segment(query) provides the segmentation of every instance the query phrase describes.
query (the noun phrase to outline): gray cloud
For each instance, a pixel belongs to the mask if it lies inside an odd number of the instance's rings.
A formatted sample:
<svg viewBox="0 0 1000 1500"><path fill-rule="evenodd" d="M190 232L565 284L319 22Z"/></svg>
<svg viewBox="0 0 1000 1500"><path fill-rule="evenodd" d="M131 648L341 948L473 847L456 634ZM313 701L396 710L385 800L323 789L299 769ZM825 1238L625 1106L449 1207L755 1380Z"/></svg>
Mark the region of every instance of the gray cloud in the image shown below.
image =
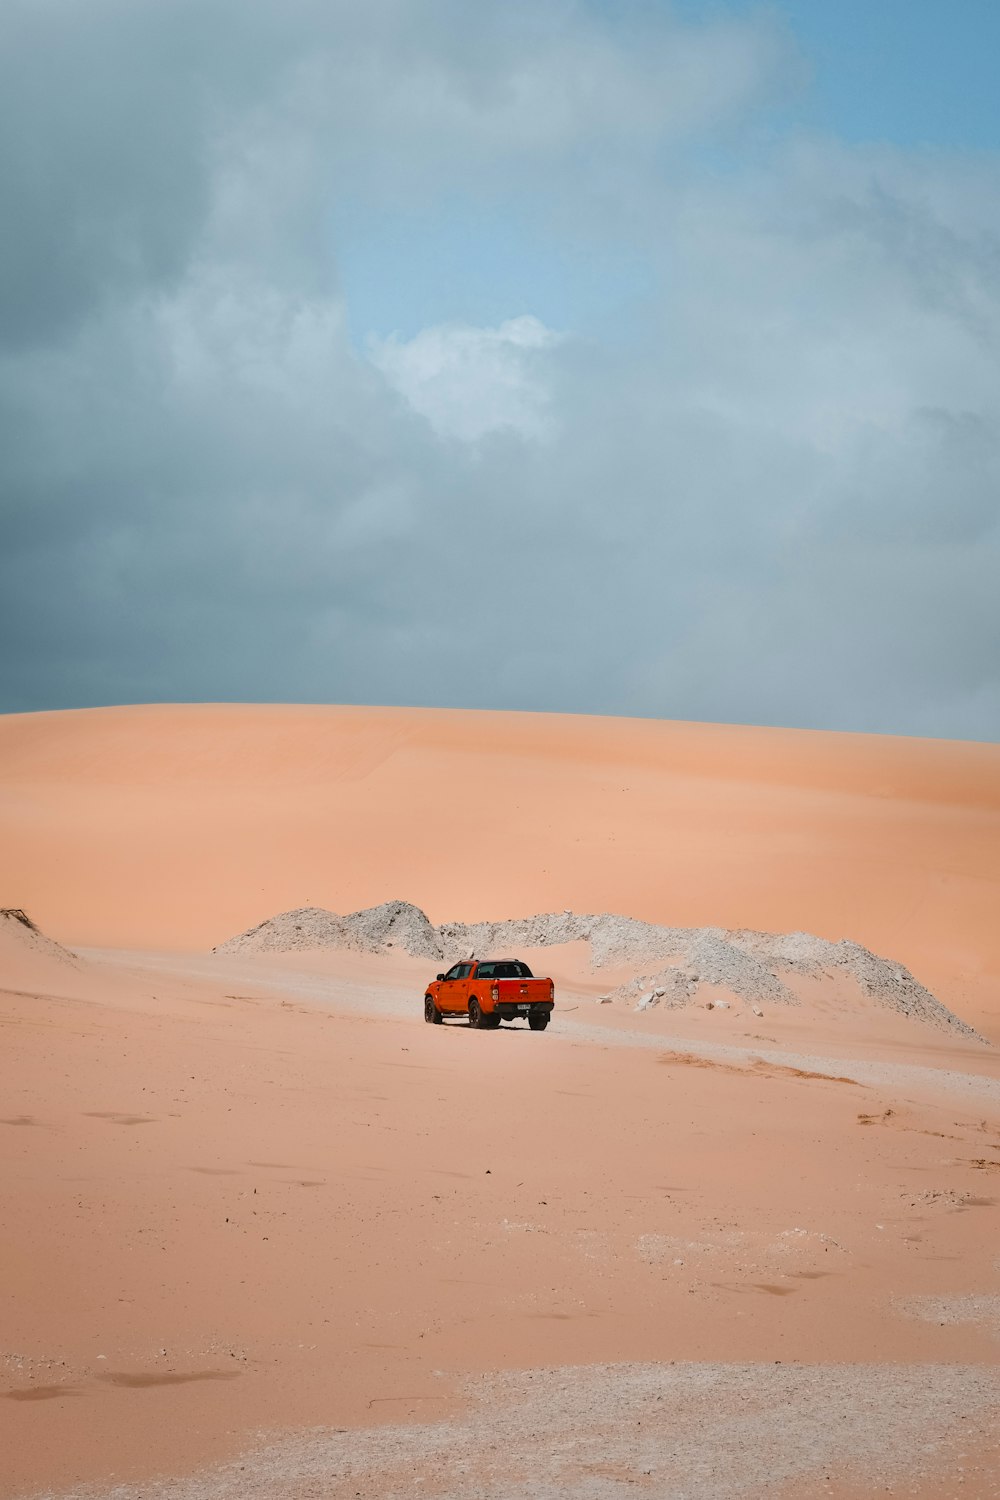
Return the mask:
<svg viewBox="0 0 1000 1500"><path fill-rule="evenodd" d="M754 110L800 84L801 63L768 17L685 26L637 7L631 26L605 27L581 5L479 7L419 0L242 7L229 0L183 0L135 8L120 1L17 0L9 9L0 68L0 191L9 228L0 257L0 486L5 544L0 559L3 706L12 709L165 698L404 702L616 712L992 738L1000 734L1000 369L1000 218L996 164L813 141L753 142ZM349 340L329 225L353 203L454 202L540 203L581 255L616 238L652 270L643 331L597 345L567 329L438 327L358 351Z"/></svg>

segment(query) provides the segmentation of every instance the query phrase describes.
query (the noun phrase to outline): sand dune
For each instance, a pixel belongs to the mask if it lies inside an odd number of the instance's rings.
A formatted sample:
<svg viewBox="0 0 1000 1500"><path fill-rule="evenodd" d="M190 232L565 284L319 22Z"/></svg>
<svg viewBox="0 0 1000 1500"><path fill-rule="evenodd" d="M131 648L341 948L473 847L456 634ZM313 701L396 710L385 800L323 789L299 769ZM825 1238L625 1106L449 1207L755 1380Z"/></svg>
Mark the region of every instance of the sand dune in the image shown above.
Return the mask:
<svg viewBox="0 0 1000 1500"><path fill-rule="evenodd" d="M0 908L0 982L6 988L40 989L47 993L57 992L76 977L83 966L77 956L44 934L22 910Z"/></svg>
<svg viewBox="0 0 1000 1500"><path fill-rule="evenodd" d="M997 746L707 725L546 715L320 707L169 705L0 718L0 844L5 853L0 901L29 908L43 927L72 944L206 948L282 910L313 905L346 912L402 895L437 921L513 917L537 910L613 911L678 927L718 926L847 938L898 960L971 1024L1000 1030L1000 750Z"/></svg>
<svg viewBox="0 0 1000 1500"><path fill-rule="evenodd" d="M1000 1041L1000 749L993 747L675 724L393 710L205 706L106 710L0 718L0 903L25 908L42 930L0 917L0 1497L195 1500L316 1494L618 1500L626 1494L861 1499L876 1485L923 1497L995 1495L1000 1215L1000 1051L936 1020L923 985L966 1021ZM440 947L459 941L507 941L556 979L560 1007L547 1033L423 1025L420 998ZM224 941L280 913L319 907L332 948ZM666 955L688 1002L637 1010L636 976L656 979ZM390 950L375 905L398 895L425 909L429 924L407 907ZM658 948L635 922L717 932ZM516 928L436 927L548 912ZM863 950L899 965L871 969Z"/></svg>
<svg viewBox="0 0 1000 1500"><path fill-rule="evenodd" d="M827 1036L850 1048L857 1077L764 1045L756 1018L698 1014L680 1047L630 1012L595 1035L571 996L547 1034L424 1026L418 1001L426 960L351 952L322 955L87 957L85 995L0 994L0 1217L18 1230L0 1241L0 1494L21 1496L98 1484L97 1493L185 1495L407 1494L414 1467L452 1496L475 1494L576 1496L587 1483L602 1497L653 1473L662 1495L711 1493L737 1419L747 1458L729 1492L761 1496L779 1471L805 1495L831 1470L846 1484L874 1443L887 1484L912 1471L912 1432L922 1432L925 1471L952 1464L957 1439L986 1443L996 1396L994 1324L1000 1065L993 1050L926 1030L923 1079L884 1057L901 1040L827 1022ZM966 1097L951 1082L964 1057L978 1060L980 1089ZM626 1410L649 1431L635 1444L607 1414ZM809 1366L783 1397L776 1366ZM541 1422L518 1436L515 1417L539 1401ZM192 1476L187 1486L150 1489L155 1474ZM606 1416L583 1427L572 1418L589 1404ZM720 1441L699 1460L706 1423ZM388 1423L372 1440L339 1436ZM964 1319L924 1316L945 1303ZM843 1430L823 1441L833 1407ZM863 1366L846 1384L836 1366Z"/></svg>

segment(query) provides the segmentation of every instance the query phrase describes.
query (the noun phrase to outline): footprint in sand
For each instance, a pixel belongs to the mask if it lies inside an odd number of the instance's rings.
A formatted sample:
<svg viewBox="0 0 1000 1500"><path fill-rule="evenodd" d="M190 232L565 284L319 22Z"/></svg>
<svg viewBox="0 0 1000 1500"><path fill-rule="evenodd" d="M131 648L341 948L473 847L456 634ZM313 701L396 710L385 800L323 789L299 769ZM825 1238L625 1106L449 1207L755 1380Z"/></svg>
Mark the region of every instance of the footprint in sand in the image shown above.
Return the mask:
<svg viewBox="0 0 1000 1500"><path fill-rule="evenodd" d="M148 1117L114 1111L104 1111L98 1112L88 1111L83 1113L87 1117L99 1119L119 1125L137 1125L155 1122L155 1117Z"/></svg>
<svg viewBox="0 0 1000 1500"><path fill-rule="evenodd" d="M137 1389L178 1385L206 1381L226 1381L238 1378L244 1373L239 1370L210 1370L212 1371L168 1373L142 1373L112 1372L96 1377L103 1382L120 1388Z"/></svg>
<svg viewBox="0 0 1000 1500"><path fill-rule="evenodd" d="M20 1402L37 1402L67 1397L77 1396L81 1394L76 1388L68 1386L51 1385L53 1386L36 1386L27 1388L11 1390L0 1393L0 1398Z"/></svg>
<svg viewBox="0 0 1000 1500"><path fill-rule="evenodd" d="M711 1286L719 1290L741 1293L759 1291L769 1295L783 1297L797 1293L801 1288L793 1286L784 1286L768 1283L755 1283L743 1284L712 1282ZM811 1273L803 1273L807 1276Z"/></svg>

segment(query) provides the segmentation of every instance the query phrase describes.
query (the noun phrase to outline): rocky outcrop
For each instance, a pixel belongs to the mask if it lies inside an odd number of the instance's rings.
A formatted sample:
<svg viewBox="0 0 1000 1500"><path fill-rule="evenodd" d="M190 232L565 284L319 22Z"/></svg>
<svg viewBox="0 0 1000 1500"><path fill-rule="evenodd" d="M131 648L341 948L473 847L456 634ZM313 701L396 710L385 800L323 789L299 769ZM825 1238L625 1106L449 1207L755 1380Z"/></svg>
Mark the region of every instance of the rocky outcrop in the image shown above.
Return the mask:
<svg viewBox="0 0 1000 1500"><path fill-rule="evenodd" d="M580 941L589 942L594 969L609 965L633 967L637 976L615 994L630 999L652 991L657 1004L680 1005L691 1003L701 983L720 987L749 1002L799 1003L786 978L798 976L848 975L871 1000L903 1014L968 1035L977 1035L898 963L878 956L850 940L832 941L801 932L776 934L737 929L669 927L611 913L580 915L567 910L493 922L431 924L423 910L406 901L391 901L343 916L320 908L299 909L274 916L214 949L219 953L279 952L314 948L340 948L375 953L394 948L447 965L473 954L484 957Z"/></svg>
<svg viewBox="0 0 1000 1500"><path fill-rule="evenodd" d="M442 956L441 940L424 912L410 902L388 901L379 905L342 916L322 908L301 908L279 914L217 946L213 951L219 953L258 953L330 948L380 953L393 945L412 955L440 960Z"/></svg>

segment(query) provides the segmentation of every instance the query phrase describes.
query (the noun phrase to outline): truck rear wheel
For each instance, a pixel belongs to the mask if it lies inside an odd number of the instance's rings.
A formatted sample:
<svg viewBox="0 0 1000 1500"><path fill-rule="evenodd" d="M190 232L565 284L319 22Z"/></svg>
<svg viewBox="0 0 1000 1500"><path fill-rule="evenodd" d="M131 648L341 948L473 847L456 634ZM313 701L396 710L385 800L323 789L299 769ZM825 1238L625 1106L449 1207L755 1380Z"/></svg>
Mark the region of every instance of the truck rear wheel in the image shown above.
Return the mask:
<svg viewBox="0 0 1000 1500"><path fill-rule="evenodd" d="M533 1031L543 1031L549 1025L549 1015L544 1014L530 1014L528 1018L529 1028Z"/></svg>
<svg viewBox="0 0 1000 1500"><path fill-rule="evenodd" d="M443 1018L441 1013L437 1007L432 996L429 994L425 996L424 1017L426 1022L430 1024L441 1024Z"/></svg>
<svg viewBox="0 0 1000 1500"><path fill-rule="evenodd" d="M483 1024L484 1018L478 1000L473 996L469 1002L468 1008L469 1022L471 1028L478 1029L483 1029Z"/></svg>

